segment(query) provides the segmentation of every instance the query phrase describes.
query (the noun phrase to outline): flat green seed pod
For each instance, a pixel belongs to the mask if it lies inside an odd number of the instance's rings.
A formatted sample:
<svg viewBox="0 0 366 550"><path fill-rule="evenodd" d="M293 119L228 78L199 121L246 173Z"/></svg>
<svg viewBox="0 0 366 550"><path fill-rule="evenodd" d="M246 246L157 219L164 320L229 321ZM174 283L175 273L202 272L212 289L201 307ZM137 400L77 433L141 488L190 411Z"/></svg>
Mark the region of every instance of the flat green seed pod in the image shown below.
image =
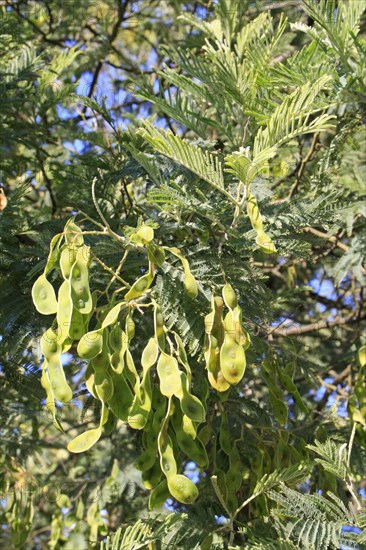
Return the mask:
<svg viewBox="0 0 366 550"><path fill-rule="evenodd" d="M132 286L126 294L125 297L126 300L131 300L136 298L142 295L150 286L153 280L153 275L149 272L138 279Z"/></svg>
<svg viewBox="0 0 366 550"><path fill-rule="evenodd" d="M164 263L165 259L165 253L163 248L155 244L151 243L150 242L147 246L148 256L150 262L157 265L161 266Z"/></svg>
<svg viewBox="0 0 366 550"><path fill-rule="evenodd" d="M52 391L55 399L63 403L67 403L71 400L73 396L71 388L67 382L61 361L59 355L53 355L47 359L48 373L50 381Z"/></svg>
<svg viewBox="0 0 366 550"><path fill-rule="evenodd" d="M144 472L152 468L155 462L156 460L157 462L156 448L150 448L146 449L139 455L134 464L135 468L143 472Z"/></svg>
<svg viewBox="0 0 366 550"><path fill-rule="evenodd" d="M179 502L186 504L190 504L194 502L198 496L198 490L195 484L189 479L185 475L177 474L168 478L168 488L171 495Z"/></svg>
<svg viewBox="0 0 366 550"><path fill-rule="evenodd" d="M167 397L171 397L176 394L180 390L181 386L181 382L180 373L177 361L174 357L170 356L164 352L161 352L157 367L157 370L160 382L160 390L162 394Z"/></svg>
<svg viewBox="0 0 366 550"><path fill-rule="evenodd" d="M134 396L123 374L124 373L117 373L114 371L112 369L110 375L112 379L114 387L114 392L112 398L108 400L108 406L116 417L124 421L127 421L130 409L133 403Z"/></svg>
<svg viewBox="0 0 366 550"><path fill-rule="evenodd" d="M146 489L151 490L158 485L162 477L162 471L161 473L160 462L156 456L154 463L150 469L142 472L142 480L143 484ZM166 481L165 479L166 489L168 493ZM169 492L167 497L169 499Z"/></svg>
<svg viewBox="0 0 366 550"><path fill-rule="evenodd" d="M241 380L244 374L246 363L245 353L242 346L233 341L227 342L226 339L220 350L220 363L222 372L226 380L231 384L235 385Z"/></svg>
<svg viewBox="0 0 366 550"><path fill-rule="evenodd" d="M177 472L177 467L175 459L174 454L171 438L166 434L166 430L163 428L159 435L158 440L158 448L160 459L160 463L161 469L165 476L168 478L175 475Z"/></svg>
<svg viewBox="0 0 366 550"><path fill-rule="evenodd" d="M70 273L71 295L74 307L83 314L89 314L92 310L93 306L93 302L89 286L89 278L87 265L89 258L89 247L83 246L78 249L76 261L73 266Z"/></svg>
<svg viewBox="0 0 366 550"><path fill-rule="evenodd" d="M77 347L77 352L80 358L87 360L93 359L102 352L103 340L102 330L98 329L87 333L81 338Z"/></svg>
<svg viewBox="0 0 366 550"><path fill-rule="evenodd" d="M73 306L71 298L71 287L69 281L65 279L59 289L58 298L57 323L62 335L61 337L62 341L66 340L69 336L70 329L72 318Z"/></svg>
<svg viewBox="0 0 366 550"><path fill-rule="evenodd" d="M82 231L76 224L73 219L70 219L66 224L64 229L65 239L66 243L70 244L70 243L75 245L78 247L82 246L84 243L83 234L82 236Z"/></svg>
<svg viewBox="0 0 366 550"><path fill-rule="evenodd" d="M225 392L230 388L230 384L229 383L225 378L221 370L221 369L214 373L210 372L208 372L208 379L210 383L213 388L220 392Z"/></svg>
<svg viewBox="0 0 366 550"><path fill-rule="evenodd" d="M167 499L171 496L168 487L167 480L165 479L155 487L150 495L149 500L149 510L151 510L162 507Z"/></svg>
<svg viewBox="0 0 366 550"><path fill-rule="evenodd" d="M141 362L144 372L150 369L156 362L158 357L159 349L156 342L156 338L150 338L148 343L144 349L142 355Z"/></svg>
<svg viewBox="0 0 366 550"><path fill-rule="evenodd" d="M56 298L55 290L51 284L46 278L43 273L35 282L32 288L32 296L33 302L38 312L44 315L56 314L58 306Z"/></svg>
<svg viewBox="0 0 366 550"><path fill-rule="evenodd" d="M276 248L273 242L269 236L262 230L260 230L257 235L256 240L256 242L260 248L263 252L269 254L273 254L277 252Z"/></svg>
<svg viewBox="0 0 366 550"><path fill-rule="evenodd" d="M286 426L288 419L288 411L286 406L284 402L278 398L277 398L275 394L270 389L269 394L269 401L273 411L276 421L282 426Z"/></svg>
<svg viewBox="0 0 366 550"><path fill-rule="evenodd" d="M186 292L189 297L193 299L197 297L198 293L198 287L196 279L194 277L190 271L186 270L184 276L184 287Z"/></svg>
<svg viewBox="0 0 366 550"><path fill-rule="evenodd" d="M76 453L80 453L85 451L89 449L100 439L102 433L101 426L87 431L79 435L72 440L67 446L68 452Z"/></svg>
<svg viewBox="0 0 366 550"><path fill-rule="evenodd" d="M105 403L111 399L112 399L114 392L114 386L113 381L111 377L108 373L101 374L97 372L95 375L94 380L95 388L98 398Z"/></svg>
<svg viewBox="0 0 366 550"><path fill-rule="evenodd" d="M237 298L234 289L229 284L225 284L222 291L223 298L226 305L229 309L233 309L238 305L237 300Z"/></svg>
<svg viewBox="0 0 366 550"><path fill-rule="evenodd" d="M70 328L69 329L69 336L73 341L77 341L81 339L85 332L85 317L79 311L74 308L72 312Z"/></svg>
<svg viewBox="0 0 366 550"><path fill-rule="evenodd" d="M65 280L70 277L71 270L73 266L76 261L76 257L78 248L74 245L63 245L60 256L60 266L62 274Z"/></svg>
<svg viewBox="0 0 366 550"><path fill-rule="evenodd" d="M257 205L256 199L253 194L250 194L248 200L247 208L247 212L251 222L252 226L256 231L260 231L261 230L263 225L262 222L261 213L260 215L259 209Z"/></svg>
<svg viewBox="0 0 366 550"><path fill-rule="evenodd" d="M182 385L181 383L182 391L183 395L180 401L182 412L192 420L196 422L203 422L206 417L206 412L204 407L200 400L195 396L190 393L188 389L188 383L186 375L183 373L181 373L181 377Z"/></svg>
<svg viewBox="0 0 366 550"><path fill-rule="evenodd" d="M105 328L113 324L117 321L121 308L127 303L123 301L115 305L108 313L104 319L102 323L102 328Z"/></svg>

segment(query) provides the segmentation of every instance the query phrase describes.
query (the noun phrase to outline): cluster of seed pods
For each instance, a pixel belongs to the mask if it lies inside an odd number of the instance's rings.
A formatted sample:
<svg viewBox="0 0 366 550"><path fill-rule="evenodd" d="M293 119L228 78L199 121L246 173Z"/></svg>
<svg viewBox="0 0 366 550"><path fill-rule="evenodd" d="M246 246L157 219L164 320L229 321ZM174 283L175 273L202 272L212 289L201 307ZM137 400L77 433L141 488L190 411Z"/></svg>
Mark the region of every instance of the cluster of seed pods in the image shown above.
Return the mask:
<svg viewBox="0 0 366 550"><path fill-rule="evenodd" d="M224 392L229 389L231 385L237 385L243 376L245 371L246 363L245 351L250 346L250 338L248 333L242 324L242 311L238 303L237 298L233 289L228 283L223 287L222 296L213 296L211 303L212 308L210 313L205 318L205 356L208 379L212 387L220 392ZM223 313L224 303L228 310L224 318Z"/></svg>
<svg viewBox="0 0 366 550"><path fill-rule="evenodd" d="M63 233L53 237L45 270L32 287L32 296L36 309L43 315L57 314L54 321L42 337L41 346L44 357L41 382L47 394L47 406L52 413L56 427L62 429L56 415L56 402L68 403L74 395L66 378L60 356L77 344L78 357L86 362L85 383L90 394L102 404L99 425L76 436L68 445L68 451L76 453L85 452L100 439L102 433L110 434L118 418L129 424L131 428L142 431L143 450L136 462L136 467L141 470L144 485L151 490L150 508L158 507L170 496L185 504L193 502L198 494L197 486L187 477L178 473L184 460L192 460L204 469L208 463L205 446L197 435L198 426L206 420L206 402L208 395L208 385L202 385L200 398L191 393L192 374L182 340L177 333L166 328L159 306L153 298L147 306L152 310L154 331L138 359L131 350L135 333L136 300L145 295L152 285L157 267L165 261L165 249L181 262L184 273L183 280L185 289L190 298L196 298L198 291L197 283L190 271L188 262L176 248L160 247L153 242L154 233L151 227L141 226L129 239L136 246L146 247L150 267L127 291L121 301L113 301L105 308L97 308L96 293L91 294L89 284L90 248L85 245L82 231L71 219L66 225ZM47 276L54 268L63 278L57 295Z"/></svg>

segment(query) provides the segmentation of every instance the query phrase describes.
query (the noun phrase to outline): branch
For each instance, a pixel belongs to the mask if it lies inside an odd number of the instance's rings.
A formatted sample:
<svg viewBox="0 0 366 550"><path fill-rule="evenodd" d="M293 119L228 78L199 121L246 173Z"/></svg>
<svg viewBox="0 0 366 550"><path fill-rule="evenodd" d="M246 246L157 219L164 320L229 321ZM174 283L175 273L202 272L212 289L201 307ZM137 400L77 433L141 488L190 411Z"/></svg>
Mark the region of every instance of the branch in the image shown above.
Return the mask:
<svg viewBox="0 0 366 550"><path fill-rule="evenodd" d="M321 330L322 329L331 328L335 326L340 326L349 324L358 323L362 320L366 319L366 314L362 317L355 318L354 316L343 318L338 318L332 321L327 320L323 320L315 322L310 324L297 326L283 329L276 328L269 333L278 336L288 336L304 334L304 333Z"/></svg>

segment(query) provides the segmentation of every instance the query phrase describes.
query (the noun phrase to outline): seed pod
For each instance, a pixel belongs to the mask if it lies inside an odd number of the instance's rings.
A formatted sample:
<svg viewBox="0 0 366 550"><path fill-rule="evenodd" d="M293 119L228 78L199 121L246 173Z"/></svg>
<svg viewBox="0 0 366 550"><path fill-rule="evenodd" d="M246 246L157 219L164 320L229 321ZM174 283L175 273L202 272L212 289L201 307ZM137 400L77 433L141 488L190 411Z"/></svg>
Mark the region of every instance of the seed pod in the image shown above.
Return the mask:
<svg viewBox="0 0 366 550"><path fill-rule="evenodd" d="M81 247L84 243L84 241L81 229L77 226L73 219L71 219L66 223L64 231L65 239L66 243L76 245L74 246Z"/></svg>
<svg viewBox="0 0 366 550"><path fill-rule="evenodd" d="M246 360L244 351L242 347L234 341L230 341L226 339L220 351L220 363L222 372L226 380L233 385L237 384L243 377L246 365Z"/></svg>
<svg viewBox="0 0 366 550"><path fill-rule="evenodd" d="M56 400L65 403L69 402L73 397L72 390L66 380L62 364L59 355L54 354L46 360L48 370L48 374L51 386L52 392Z"/></svg>
<svg viewBox="0 0 366 550"><path fill-rule="evenodd" d="M155 487L150 495L149 500L149 510L151 510L162 507L166 501L170 496L168 488L167 480L165 479Z"/></svg>
<svg viewBox="0 0 366 550"><path fill-rule="evenodd" d="M38 312L44 315L56 314L58 306L54 289L50 282L46 278L43 273L35 282L32 288L32 296L33 302Z"/></svg>
<svg viewBox="0 0 366 550"><path fill-rule="evenodd" d="M102 431L100 427L91 429L84 432L73 439L67 446L68 452L79 453L84 452L89 449L100 439Z"/></svg>
<svg viewBox="0 0 366 550"><path fill-rule="evenodd" d="M87 314L92 311L93 304L89 286L88 266L87 268L89 257L89 247L83 246L78 249L76 260L71 270L70 276L71 292L71 296L74 306L80 313Z"/></svg>
<svg viewBox="0 0 366 550"><path fill-rule="evenodd" d="M152 241L154 238L154 232L153 228L147 225L142 225L136 232L131 235L130 240L132 243L145 245Z"/></svg>
<svg viewBox="0 0 366 550"><path fill-rule="evenodd" d="M136 298L142 295L145 291L149 289L154 278L155 273L155 269L153 264L149 261L149 271L137 280L132 286L126 294L125 297L126 300L131 300Z"/></svg>
<svg viewBox="0 0 366 550"><path fill-rule="evenodd" d="M277 252L277 250L273 242L269 236L262 230L260 231L259 231L256 238L256 242L264 253L271 254L273 254Z"/></svg>
<svg viewBox="0 0 366 550"><path fill-rule="evenodd" d="M76 245L69 245L65 244L62 248L60 256L60 266L62 274L65 280L70 277L71 270L76 261L77 252L78 248Z"/></svg>
<svg viewBox="0 0 366 550"><path fill-rule="evenodd" d="M111 377L108 372L103 373L99 372L95 372L94 382L97 395L99 399L105 403L106 402L112 399L114 392L114 388L113 381Z"/></svg>
<svg viewBox="0 0 366 550"><path fill-rule="evenodd" d="M238 306L237 299L235 292L231 286L232 285L226 284L224 285L222 292L223 298L225 303L228 308L232 310L233 309Z"/></svg>
<svg viewBox="0 0 366 550"><path fill-rule="evenodd" d="M157 265L162 266L165 260L165 253L163 248L155 244L151 243L150 242L147 246L148 256L150 262Z"/></svg>
<svg viewBox="0 0 366 550"><path fill-rule="evenodd" d="M116 417L126 422L133 402L134 396L125 378L123 373L117 373L111 369L110 374L111 378L113 382L114 390L113 396L108 401L108 406Z"/></svg>
<svg viewBox="0 0 366 550"><path fill-rule="evenodd" d="M176 359L162 351L157 366L157 370L160 382L160 390L163 396L171 397L177 393L181 388L181 382L180 373Z"/></svg>
<svg viewBox="0 0 366 550"><path fill-rule="evenodd" d="M230 388L230 384L229 383L225 378L221 370L218 370L216 373L208 372L208 378L210 383L213 388L220 392L224 392L228 390Z"/></svg>
<svg viewBox="0 0 366 550"><path fill-rule="evenodd" d="M185 475L177 474L168 478L168 488L171 495L179 502L186 504L190 504L194 502L198 496L198 490L194 483L189 479Z"/></svg>
<svg viewBox="0 0 366 550"><path fill-rule="evenodd" d="M285 403L281 400L270 390L269 393L269 399L276 421L282 426L286 426L288 419L288 411Z"/></svg>
<svg viewBox="0 0 366 550"><path fill-rule="evenodd" d="M80 358L87 360L89 360L94 358L101 353L103 344L103 329L98 329L87 333L81 338L77 347L77 352Z"/></svg>
<svg viewBox="0 0 366 550"><path fill-rule="evenodd" d="M181 406L182 412L192 420L198 422L204 422L206 415L206 411L200 400L189 392L189 387L187 378L185 374L181 372L181 381L182 397L179 397Z"/></svg>
<svg viewBox="0 0 366 550"><path fill-rule="evenodd" d="M165 340L164 321L160 306L156 303L155 302L154 309L154 324L155 336L160 350L164 351L165 349Z"/></svg>
<svg viewBox="0 0 366 550"><path fill-rule="evenodd" d="M61 333L61 341L64 341L69 335L73 310L73 306L71 298L71 287L68 280L64 280L59 289L58 297L57 323Z"/></svg>
<svg viewBox="0 0 366 550"><path fill-rule="evenodd" d="M144 349L142 355L141 362L144 372L148 371L157 361L159 349L156 342L155 338L150 338L148 343Z"/></svg>
<svg viewBox="0 0 366 550"><path fill-rule="evenodd" d="M250 194L248 200L247 208L247 212L251 222L252 226L257 232L261 230L263 225L262 220L257 204L256 199L253 194Z"/></svg>
<svg viewBox="0 0 366 550"><path fill-rule="evenodd" d="M198 293L198 288L197 281L189 270L185 270L184 281L184 287L188 296L193 299L197 297Z"/></svg>
<svg viewBox="0 0 366 550"><path fill-rule="evenodd" d="M152 467L148 470L142 472L142 480L143 484L146 489L150 490L157 486L160 481L162 477L162 474L159 460L156 458ZM164 480L166 486L166 490L168 493L168 499L169 497L169 493L167 487L166 480Z"/></svg>
<svg viewBox="0 0 366 550"><path fill-rule="evenodd" d="M174 455L172 443L171 438L167 434L165 429L162 429L159 435L158 440L158 448L160 459L160 463L161 469L163 473L168 479L173 476L177 474L177 467Z"/></svg>

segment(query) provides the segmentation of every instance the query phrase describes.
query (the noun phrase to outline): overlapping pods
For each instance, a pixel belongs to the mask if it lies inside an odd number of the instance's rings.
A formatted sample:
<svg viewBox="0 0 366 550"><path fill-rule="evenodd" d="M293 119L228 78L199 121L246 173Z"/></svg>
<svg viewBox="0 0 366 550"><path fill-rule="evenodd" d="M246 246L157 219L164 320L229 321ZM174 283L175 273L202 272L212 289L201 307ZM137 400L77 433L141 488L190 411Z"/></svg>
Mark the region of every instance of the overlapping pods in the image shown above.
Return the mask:
<svg viewBox="0 0 366 550"><path fill-rule="evenodd" d="M246 364L245 350L250 346L250 338L248 333L242 325L242 311L239 305L233 288L227 283L222 290L222 298L218 296L212 298L211 304L212 308L211 312L205 317L205 359L209 382L218 391L223 392L229 389L230 385L237 385L244 375ZM229 309L225 316L223 316L224 305Z"/></svg>

